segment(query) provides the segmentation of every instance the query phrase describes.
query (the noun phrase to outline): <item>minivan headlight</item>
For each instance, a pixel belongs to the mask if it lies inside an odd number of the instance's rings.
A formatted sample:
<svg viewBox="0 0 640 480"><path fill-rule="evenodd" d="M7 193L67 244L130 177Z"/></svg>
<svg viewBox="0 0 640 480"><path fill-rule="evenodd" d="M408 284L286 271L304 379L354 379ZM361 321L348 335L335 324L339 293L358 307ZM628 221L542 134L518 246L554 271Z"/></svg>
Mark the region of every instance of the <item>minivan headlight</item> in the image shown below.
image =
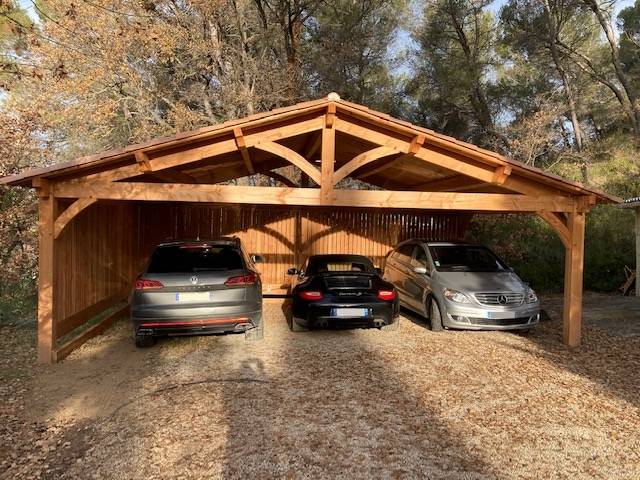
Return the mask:
<svg viewBox="0 0 640 480"><path fill-rule="evenodd" d="M442 291L445 298L453 302L460 303L470 303L470 299L467 295L463 293L453 289L446 288Z"/></svg>
<svg viewBox="0 0 640 480"><path fill-rule="evenodd" d="M534 290L530 289L529 289L526 295L526 302L529 303L534 303L538 301L538 298Z"/></svg>

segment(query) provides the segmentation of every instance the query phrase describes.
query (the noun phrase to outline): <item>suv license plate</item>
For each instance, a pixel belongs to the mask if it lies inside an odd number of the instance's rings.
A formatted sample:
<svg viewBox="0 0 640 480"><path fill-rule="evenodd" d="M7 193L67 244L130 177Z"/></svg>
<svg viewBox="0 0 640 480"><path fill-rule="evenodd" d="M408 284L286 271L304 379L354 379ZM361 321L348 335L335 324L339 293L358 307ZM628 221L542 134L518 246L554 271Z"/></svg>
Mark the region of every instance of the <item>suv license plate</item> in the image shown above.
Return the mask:
<svg viewBox="0 0 640 480"><path fill-rule="evenodd" d="M211 300L213 296L213 292L178 292L175 297L177 302L207 302Z"/></svg>

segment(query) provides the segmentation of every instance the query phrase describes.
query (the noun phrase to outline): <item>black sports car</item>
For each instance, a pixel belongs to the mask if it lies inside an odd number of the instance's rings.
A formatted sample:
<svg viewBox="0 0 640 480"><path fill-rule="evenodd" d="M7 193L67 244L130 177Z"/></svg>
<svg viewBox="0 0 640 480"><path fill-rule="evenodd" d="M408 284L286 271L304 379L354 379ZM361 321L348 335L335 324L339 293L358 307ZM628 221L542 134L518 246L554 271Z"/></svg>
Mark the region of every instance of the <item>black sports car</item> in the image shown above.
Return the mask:
<svg viewBox="0 0 640 480"><path fill-rule="evenodd" d="M297 275L298 279L293 289L292 314L289 325L292 331L307 329L332 327L337 328L378 328L395 323L399 315L399 303L397 293L393 285L383 280L369 258L358 255L337 255L316 255L309 257L301 270L289 268L288 275Z"/></svg>

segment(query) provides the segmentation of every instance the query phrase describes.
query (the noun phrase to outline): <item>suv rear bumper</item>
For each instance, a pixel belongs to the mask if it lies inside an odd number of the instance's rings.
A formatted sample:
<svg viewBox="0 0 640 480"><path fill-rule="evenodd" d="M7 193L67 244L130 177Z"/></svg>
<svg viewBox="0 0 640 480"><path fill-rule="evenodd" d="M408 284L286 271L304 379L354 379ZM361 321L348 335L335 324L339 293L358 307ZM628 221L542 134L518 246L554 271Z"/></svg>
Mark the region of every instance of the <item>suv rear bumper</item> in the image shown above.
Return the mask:
<svg viewBox="0 0 640 480"><path fill-rule="evenodd" d="M262 309L246 311L219 313L214 307L208 315L198 309L198 315L186 316L159 317L147 316L141 317L132 312L132 322L134 335L164 336L169 335L196 335L230 333L242 333L262 326Z"/></svg>

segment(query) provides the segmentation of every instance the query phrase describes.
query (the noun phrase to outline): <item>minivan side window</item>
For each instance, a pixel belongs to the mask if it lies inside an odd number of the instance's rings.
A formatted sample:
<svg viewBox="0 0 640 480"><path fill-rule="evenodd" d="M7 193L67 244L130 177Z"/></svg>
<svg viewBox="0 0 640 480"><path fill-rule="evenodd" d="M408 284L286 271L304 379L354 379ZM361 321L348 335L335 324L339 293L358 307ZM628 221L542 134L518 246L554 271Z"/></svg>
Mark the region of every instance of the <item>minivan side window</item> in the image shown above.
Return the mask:
<svg viewBox="0 0 640 480"><path fill-rule="evenodd" d="M400 247L397 251L398 255L397 260L398 260L405 263L409 263L411 260L413 252L414 246L412 245L405 245Z"/></svg>
<svg viewBox="0 0 640 480"><path fill-rule="evenodd" d="M415 248L415 253L411 262L412 266L427 267L427 255L425 250L422 246L418 245Z"/></svg>

